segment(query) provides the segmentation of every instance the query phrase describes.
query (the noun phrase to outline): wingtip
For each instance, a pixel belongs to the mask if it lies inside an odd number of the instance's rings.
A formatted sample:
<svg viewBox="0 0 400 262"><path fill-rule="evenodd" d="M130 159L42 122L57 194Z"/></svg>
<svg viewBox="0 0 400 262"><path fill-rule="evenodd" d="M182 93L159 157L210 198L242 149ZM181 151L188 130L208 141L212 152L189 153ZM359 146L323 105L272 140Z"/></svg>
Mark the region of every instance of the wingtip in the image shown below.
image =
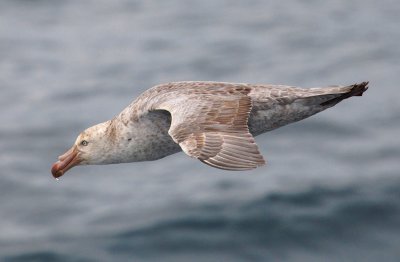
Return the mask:
<svg viewBox="0 0 400 262"><path fill-rule="evenodd" d="M368 87L369 81L363 81L365 82L358 83L348 86L342 87L345 91L345 93L343 93L339 96L335 98L331 99L320 104L322 106L329 106L329 107L333 106L341 101L350 97L357 96L362 96L365 91L368 90L369 86Z"/></svg>
<svg viewBox="0 0 400 262"><path fill-rule="evenodd" d="M369 86L368 87L369 81L363 81L365 82L357 83L353 85L352 86L351 90L349 94L351 96L362 96L363 93L367 90L368 90Z"/></svg>

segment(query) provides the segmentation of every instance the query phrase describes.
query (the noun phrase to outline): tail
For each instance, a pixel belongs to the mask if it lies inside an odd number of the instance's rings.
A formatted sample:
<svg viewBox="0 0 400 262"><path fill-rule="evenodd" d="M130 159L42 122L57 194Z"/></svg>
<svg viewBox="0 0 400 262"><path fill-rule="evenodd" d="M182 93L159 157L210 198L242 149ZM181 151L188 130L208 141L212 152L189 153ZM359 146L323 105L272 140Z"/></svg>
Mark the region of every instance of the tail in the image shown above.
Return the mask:
<svg viewBox="0 0 400 262"><path fill-rule="evenodd" d="M348 89L342 94L339 95L339 96L324 102L319 105L323 106L332 106L338 103L343 100L353 96L362 96L362 95L368 88L368 83L370 82L363 82L359 84L355 84L347 87L344 87Z"/></svg>

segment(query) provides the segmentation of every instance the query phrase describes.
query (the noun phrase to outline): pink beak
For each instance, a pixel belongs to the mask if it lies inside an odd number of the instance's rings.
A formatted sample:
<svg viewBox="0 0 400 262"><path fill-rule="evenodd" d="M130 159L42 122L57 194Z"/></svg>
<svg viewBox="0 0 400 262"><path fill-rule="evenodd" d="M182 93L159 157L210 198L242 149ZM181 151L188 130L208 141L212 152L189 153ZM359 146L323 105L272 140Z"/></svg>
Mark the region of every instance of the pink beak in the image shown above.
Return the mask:
<svg viewBox="0 0 400 262"><path fill-rule="evenodd" d="M79 164L80 164L81 160L79 157L79 151L78 151L76 146L73 146L72 148L67 151L67 152L60 156L58 157L59 161L58 161L52 165L51 171L54 178L58 178L60 177L67 171L73 167Z"/></svg>

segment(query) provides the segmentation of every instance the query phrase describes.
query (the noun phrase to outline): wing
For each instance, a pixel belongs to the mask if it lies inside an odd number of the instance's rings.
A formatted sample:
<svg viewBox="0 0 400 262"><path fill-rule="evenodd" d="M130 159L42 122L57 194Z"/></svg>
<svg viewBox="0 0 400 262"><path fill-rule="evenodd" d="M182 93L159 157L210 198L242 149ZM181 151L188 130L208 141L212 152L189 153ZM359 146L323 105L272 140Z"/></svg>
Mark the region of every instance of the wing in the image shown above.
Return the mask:
<svg viewBox="0 0 400 262"><path fill-rule="evenodd" d="M190 156L196 158L209 165L218 168L228 170L249 170L265 164L264 160L258 149L253 137L249 132L247 123L252 105L251 99L248 95L250 88L244 85L231 85L227 84L223 85L220 84L216 86L191 86L173 91L168 95L168 99L165 99L152 109L160 109L170 111L172 118L171 125L168 132L175 142L179 144L183 151Z"/></svg>

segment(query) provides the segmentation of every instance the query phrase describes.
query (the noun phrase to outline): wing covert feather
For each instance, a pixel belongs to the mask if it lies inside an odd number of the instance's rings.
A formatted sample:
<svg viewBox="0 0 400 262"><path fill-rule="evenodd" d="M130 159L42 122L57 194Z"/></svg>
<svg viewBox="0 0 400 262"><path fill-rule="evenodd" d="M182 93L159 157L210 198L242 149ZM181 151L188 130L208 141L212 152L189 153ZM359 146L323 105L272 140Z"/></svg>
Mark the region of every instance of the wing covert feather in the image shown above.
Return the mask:
<svg viewBox="0 0 400 262"><path fill-rule="evenodd" d="M250 88L245 86L236 86L228 85L212 88L212 87L189 90L184 90L187 92L176 92L176 95L164 100L153 109L159 109L168 110L171 114L172 119L170 128L168 132L175 142L179 144L184 152L190 156L196 158L209 165L218 168L228 170L249 170L265 164L264 160L258 149L253 137L249 132L247 123L252 106L251 98L248 95Z"/></svg>

